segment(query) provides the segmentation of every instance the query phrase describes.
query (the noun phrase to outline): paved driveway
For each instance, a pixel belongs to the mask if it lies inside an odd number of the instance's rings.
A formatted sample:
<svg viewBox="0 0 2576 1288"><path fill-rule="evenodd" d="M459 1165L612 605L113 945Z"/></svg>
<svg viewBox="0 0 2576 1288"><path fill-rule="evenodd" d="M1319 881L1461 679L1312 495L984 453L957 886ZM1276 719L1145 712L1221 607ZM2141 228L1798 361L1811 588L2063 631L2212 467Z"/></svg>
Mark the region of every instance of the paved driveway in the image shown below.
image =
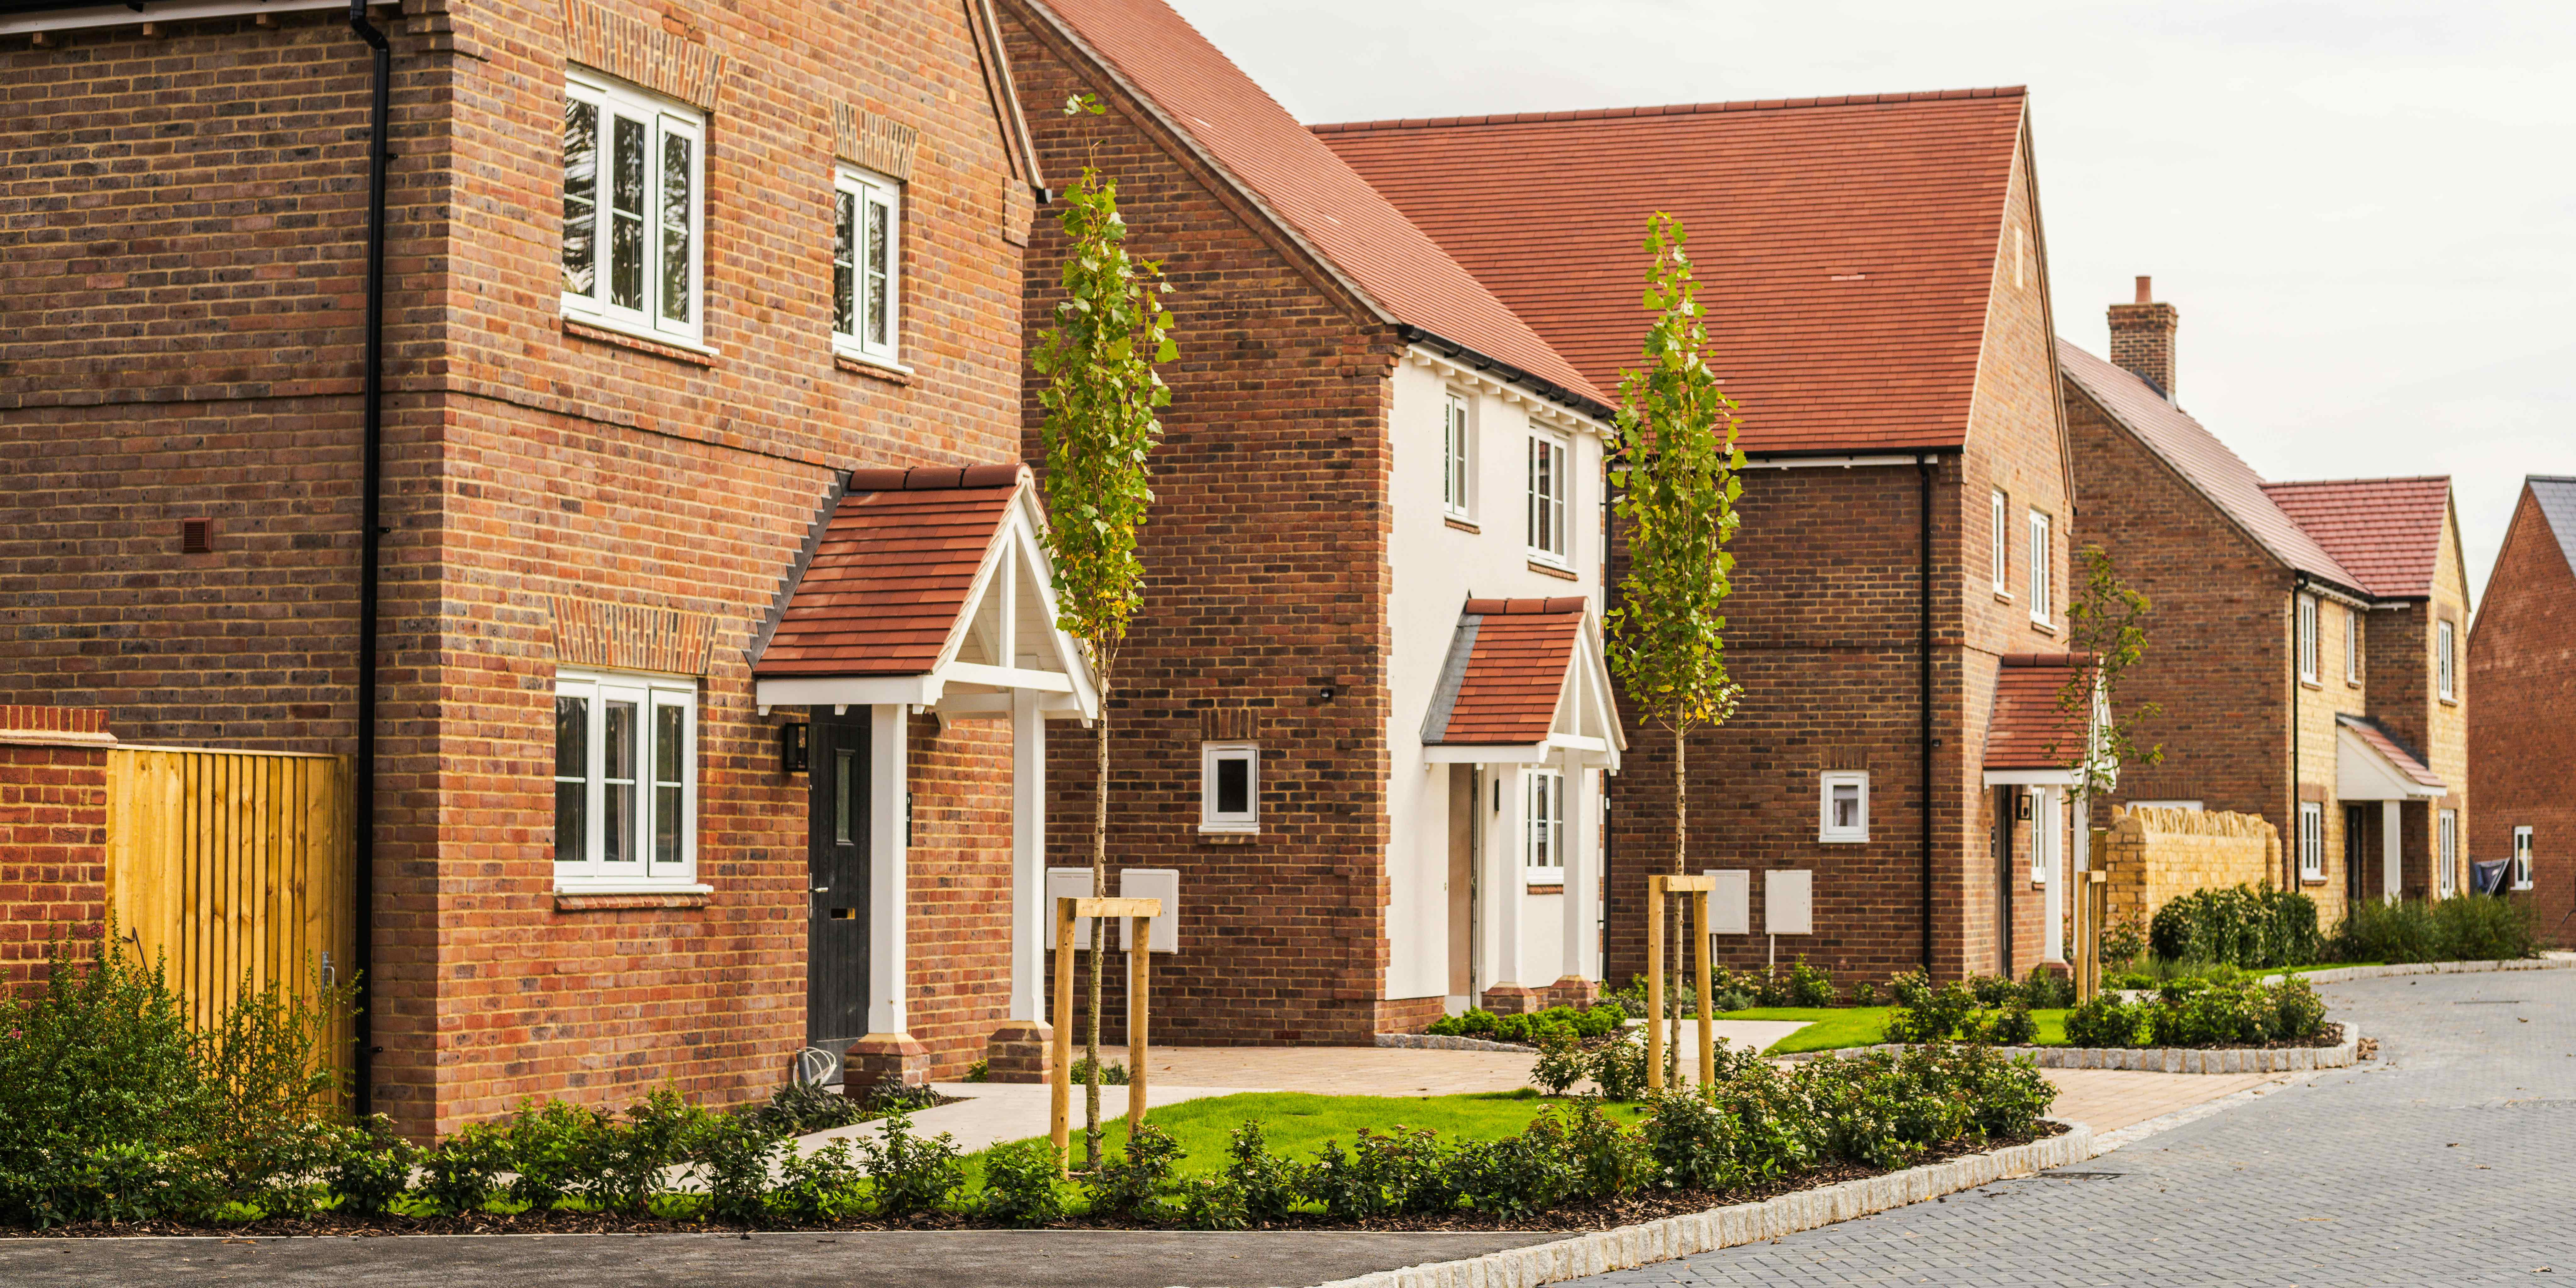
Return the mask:
<svg viewBox="0 0 2576 1288"><path fill-rule="evenodd" d="M2380 1061L2322 1075L2073 1167L1762 1244L1595 1278L1590 1285L2311 1285L2525 1285L2576 1281L2576 972L2406 977L2326 986L2338 1009L2382 1041Z"/></svg>

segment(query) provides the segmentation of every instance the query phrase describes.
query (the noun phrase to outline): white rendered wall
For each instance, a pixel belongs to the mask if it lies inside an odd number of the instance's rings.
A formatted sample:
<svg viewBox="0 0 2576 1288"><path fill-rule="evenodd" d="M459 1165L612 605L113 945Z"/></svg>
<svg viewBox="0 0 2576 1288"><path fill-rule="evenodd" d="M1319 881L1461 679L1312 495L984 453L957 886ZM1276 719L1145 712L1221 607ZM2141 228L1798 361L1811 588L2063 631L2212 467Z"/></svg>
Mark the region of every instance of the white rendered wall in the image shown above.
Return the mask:
<svg viewBox="0 0 2576 1288"><path fill-rule="evenodd" d="M1384 995L1391 999L1446 995L1448 984L1448 766L1427 766L1422 754L1421 730L1463 603L1468 597L1588 597L1600 613L1602 458L1599 440L1583 432L1566 433L1574 489L1568 509L1571 581L1531 569L1526 524L1528 408L1489 391L1473 390L1435 370L1404 361L1393 374L1391 600L1389 846L1390 901L1387 916L1391 955ZM1453 389L1469 394L1473 452L1473 533L1448 524L1441 501L1442 418L1445 394ZM1551 983L1561 974L1563 919L1558 896L1530 898L1522 919L1521 958L1533 978L1511 981L1535 988ZM1489 839L1496 818L1489 796L1478 801L1478 836ZM1599 807L1594 794L1569 789L1569 805L1588 814ZM1500 953L1481 947L1485 987ZM1499 905L1490 889L1481 905L1490 925Z"/></svg>

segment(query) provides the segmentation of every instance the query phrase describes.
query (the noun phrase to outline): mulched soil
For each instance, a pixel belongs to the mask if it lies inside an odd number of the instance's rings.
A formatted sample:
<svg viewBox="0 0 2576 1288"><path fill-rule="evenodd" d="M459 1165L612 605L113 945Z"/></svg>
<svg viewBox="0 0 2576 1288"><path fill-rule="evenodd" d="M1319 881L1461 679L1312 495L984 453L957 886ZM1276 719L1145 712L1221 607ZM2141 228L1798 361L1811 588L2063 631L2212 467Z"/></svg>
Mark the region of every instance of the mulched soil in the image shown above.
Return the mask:
<svg viewBox="0 0 2576 1288"><path fill-rule="evenodd" d="M222 1236L235 1238L382 1237L408 1235L736 1233L736 1229L705 1222L556 1210L505 1215L484 1213L461 1217L341 1217L330 1213L294 1220L265 1220L233 1225L203 1226L171 1221L78 1224L37 1231L0 1231L0 1238L89 1238L143 1236ZM1572 1233L1607 1229L1876 1176L1884 1170L1844 1163L1729 1191L1658 1190L1621 1199L1561 1207L1542 1214L1512 1217L1469 1211L1335 1224L1315 1215L1257 1229L1397 1232L1560 1231ZM763 1229L863 1231L1005 1228L967 1216L943 1212L903 1220L859 1219L812 1225L774 1225ZM2045 1121L2031 1138L1960 1141L1928 1152L1915 1166L2055 1136L2067 1129L2061 1124ZM1058 1229L1182 1228L1164 1223L1071 1218L1046 1227Z"/></svg>

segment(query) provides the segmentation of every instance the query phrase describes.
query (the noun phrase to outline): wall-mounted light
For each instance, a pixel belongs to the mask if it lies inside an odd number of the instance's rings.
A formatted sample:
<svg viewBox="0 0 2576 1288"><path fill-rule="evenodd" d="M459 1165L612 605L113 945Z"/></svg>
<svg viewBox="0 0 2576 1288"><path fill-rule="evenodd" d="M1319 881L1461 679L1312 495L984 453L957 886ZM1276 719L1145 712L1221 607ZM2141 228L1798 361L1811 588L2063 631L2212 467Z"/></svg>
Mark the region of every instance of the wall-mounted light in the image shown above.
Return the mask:
<svg viewBox="0 0 2576 1288"><path fill-rule="evenodd" d="M2026 791L2018 794L2016 798L2015 816L2018 821L2027 821L2033 818L2033 793Z"/></svg>
<svg viewBox="0 0 2576 1288"><path fill-rule="evenodd" d="M799 722L782 725L779 731L780 753L780 769L783 774L805 773L808 768L808 724Z"/></svg>

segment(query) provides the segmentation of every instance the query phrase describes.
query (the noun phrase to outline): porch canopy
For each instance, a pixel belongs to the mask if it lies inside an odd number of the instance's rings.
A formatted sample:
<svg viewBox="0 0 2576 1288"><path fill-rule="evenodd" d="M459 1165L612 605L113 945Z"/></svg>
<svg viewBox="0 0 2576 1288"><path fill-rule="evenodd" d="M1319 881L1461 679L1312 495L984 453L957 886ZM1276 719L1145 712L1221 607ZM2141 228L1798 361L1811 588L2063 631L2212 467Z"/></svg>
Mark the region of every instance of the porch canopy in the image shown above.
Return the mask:
<svg viewBox="0 0 2576 1288"><path fill-rule="evenodd" d="M2337 715L2338 798L2345 801L2435 799L2448 795L2449 787L2414 755L2376 722L2348 714Z"/></svg>
<svg viewBox="0 0 2576 1288"><path fill-rule="evenodd" d="M1429 763L1520 764L1559 762L1616 772L1625 743L1618 723L1599 632L1584 597L1466 600L1421 732Z"/></svg>
<svg viewBox="0 0 2576 1288"><path fill-rule="evenodd" d="M2098 692L2090 710L2068 711L2062 697L2068 684L2080 679L2090 666L2089 654L2014 654L2001 658L1987 731L1983 769L1985 786L2025 785L2070 788L2078 785L2080 764L2103 717Z"/></svg>

